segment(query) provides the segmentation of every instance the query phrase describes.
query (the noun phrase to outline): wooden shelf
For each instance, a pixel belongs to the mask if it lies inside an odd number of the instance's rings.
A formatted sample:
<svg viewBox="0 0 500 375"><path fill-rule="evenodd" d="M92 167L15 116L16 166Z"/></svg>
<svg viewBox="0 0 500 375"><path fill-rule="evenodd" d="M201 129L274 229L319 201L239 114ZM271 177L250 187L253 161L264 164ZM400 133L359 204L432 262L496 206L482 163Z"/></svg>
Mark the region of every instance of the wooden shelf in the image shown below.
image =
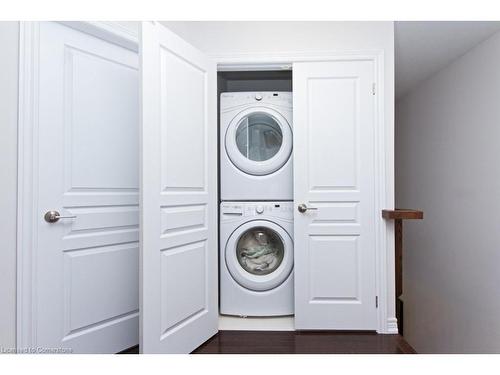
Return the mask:
<svg viewBox="0 0 500 375"><path fill-rule="evenodd" d="M398 209L388 210L384 209L383 211L382 209L382 216L384 219L395 220L420 219L423 219L423 211L418 210L406 209Z"/></svg>

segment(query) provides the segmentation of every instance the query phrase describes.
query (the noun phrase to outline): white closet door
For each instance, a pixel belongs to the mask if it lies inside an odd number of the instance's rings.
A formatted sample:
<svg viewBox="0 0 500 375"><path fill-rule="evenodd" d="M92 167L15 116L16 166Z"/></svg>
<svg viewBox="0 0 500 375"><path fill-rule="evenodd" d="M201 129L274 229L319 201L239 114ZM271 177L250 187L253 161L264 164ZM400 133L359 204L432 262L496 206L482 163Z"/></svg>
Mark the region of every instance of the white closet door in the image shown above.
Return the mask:
<svg viewBox="0 0 500 375"><path fill-rule="evenodd" d="M141 340L140 347L142 353L189 353L217 332L217 211L217 182L216 65L210 59L160 24L144 22L142 26L141 47L142 99L141 242Z"/></svg>
<svg viewBox="0 0 500 375"><path fill-rule="evenodd" d="M294 220L295 254L295 323L297 329L373 330L377 328L376 299L376 279L374 189L374 98L372 90L374 79L373 61L331 61L327 62L297 63L293 65L294 141L294 190L295 212ZM306 205L309 209L304 212L298 210L300 204Z"/></svg>
<svg viewBox="0 0 500 375"><path fill-rule="evenodd" d="M138 127L139 119L138 90L138 53L56 22L42 22L31 25L39 37L36 47L40 57L34 68L39 78L32 83L39 102L33 120L33 194L34 226L30 294L33 304L30 309L32 321L22 320L22 329L28 336L19 336L19 346L38 348L62 348L73 353L114 353L138 344L139 300L139 209ZM63 217L45 216L49 211L56 211Z"/></svg>

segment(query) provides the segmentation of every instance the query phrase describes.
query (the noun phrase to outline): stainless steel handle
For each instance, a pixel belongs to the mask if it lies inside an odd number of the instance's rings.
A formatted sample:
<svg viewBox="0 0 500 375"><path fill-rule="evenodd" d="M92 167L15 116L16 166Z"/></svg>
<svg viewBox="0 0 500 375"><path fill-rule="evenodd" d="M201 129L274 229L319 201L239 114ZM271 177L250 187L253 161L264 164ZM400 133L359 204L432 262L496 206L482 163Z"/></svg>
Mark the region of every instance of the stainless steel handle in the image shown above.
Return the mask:
<svg viewBox="0 0 500 375"><path fill-rule="evenodd" d="M307 205L303 203L298 205L298 210L300 213L304 213L309 210L317 210L317 208L315 207L307 207Z"/></svg>
<svg viewBox="0 0 500 375"><path fill-rule="evenodd" d="M58 221L60 220L58 219L73 219L77 217L76 215L72 216L61 216L59 212L54 210L50 210L52 211L47 211L44 216L45 221L46 221L49 223L54 223Z"/></svg>

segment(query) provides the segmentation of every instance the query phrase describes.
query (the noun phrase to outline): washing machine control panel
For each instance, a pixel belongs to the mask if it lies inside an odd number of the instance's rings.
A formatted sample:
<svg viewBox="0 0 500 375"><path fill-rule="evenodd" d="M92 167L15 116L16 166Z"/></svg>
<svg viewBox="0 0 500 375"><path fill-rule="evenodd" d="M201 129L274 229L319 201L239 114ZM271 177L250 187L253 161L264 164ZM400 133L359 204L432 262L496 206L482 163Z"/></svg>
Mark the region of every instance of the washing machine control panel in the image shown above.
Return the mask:
<svg viewBox="0 0 500 375"><path fill-rule="evenodd" d="M288 217L293 214L293 202L263 202L259 203L251 202L224 202L220 205L222 217L228 217L226 218L237 217L250 217L254 216L256 217L266 215L278 217Z"/></svg>
<svg viewBox="0 0 500 375"><path fill-rule="evenodd" d="M243 216L244 212L244 207L240 204L226 203L222 203L221 206L221 214L226 215L234 215Z"/></svg>

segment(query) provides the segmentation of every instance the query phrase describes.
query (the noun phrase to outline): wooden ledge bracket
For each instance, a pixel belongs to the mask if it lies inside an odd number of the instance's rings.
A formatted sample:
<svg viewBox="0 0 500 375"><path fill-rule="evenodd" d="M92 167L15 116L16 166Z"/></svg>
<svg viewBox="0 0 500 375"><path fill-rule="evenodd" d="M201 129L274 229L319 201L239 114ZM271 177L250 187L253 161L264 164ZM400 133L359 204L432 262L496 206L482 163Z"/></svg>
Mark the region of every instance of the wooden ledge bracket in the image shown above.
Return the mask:
<svg viewBox="0 0 500 375"><path fill-rule="evenodd" d="M423 212L418 210L406 209L386 209L382 211L382 217L387 220L395 220L395 266L396 312L396 316L398 323L398 330L401 335L403 335L403 302L401 298L403 291L403 271L402 266L403 262L402 258L403 254L403 220L408 220L423 219Z"/></svg>

